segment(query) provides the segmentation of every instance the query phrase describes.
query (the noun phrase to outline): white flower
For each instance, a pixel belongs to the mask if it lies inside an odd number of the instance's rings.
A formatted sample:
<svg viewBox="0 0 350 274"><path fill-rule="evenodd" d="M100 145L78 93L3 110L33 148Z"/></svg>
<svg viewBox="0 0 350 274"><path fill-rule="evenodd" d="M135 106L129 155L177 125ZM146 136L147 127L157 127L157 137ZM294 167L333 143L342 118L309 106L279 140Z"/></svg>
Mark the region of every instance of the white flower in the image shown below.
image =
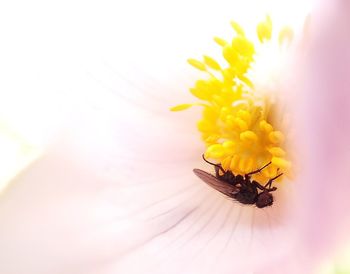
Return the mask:
<svg viewBox="0 0 350 274"><path fill-rule="evenodd" d="M310 273L320 254L340 241L331 237L338 231L348 229L348 220L340 210L350 207L346 199L336 200L346 196L348 187L344 175L349 154L346 148L347 124L339 125L348 118L346 99L340 101L337 93L319 110L319 101L313 101L314 105L306 105L304 98L310 96L314 100L314 88L298 98L303 110L297 127L305 136L306 143L315 146L310 150L301 143L302 159L306 164L307 172L301 172L298 181L285 183L279 190L274 206L265 210L242 206L223 197L196 178L191 171L194 167L206 168L200 157L204 148L199 141L194 125L198 117L196 110L174 115L167 109L175 103L192 99L186 91L194 79L192 70L183 62L197 51L232 18L240 15L237 4L225 0L213 3L192 1L188 3L163 1L119 3L59 3L55 6L39 3L19 12L20 26L15 25L12 33L17 33L17 43L28 41L26 53L18 52L19 56L25 57L26 71L34 83L22 86L33 92L44 79L46 84L38 87L37 95L48 92L69 103L69 112L65 106L59 112L64 119L63 125L44 155L28 169L17 177L0 199L0 272L8 274L77 273L107 274L112 273L184 273L189 274L220 273ZM323 122L330 117L332 132L343 129L329 155L324 148L331 143ZM44 117L56 117L57 111L49 111L55 103L45 100ZM311 113L316 131L306 126L304 113ZM335 111L340 103L344 112L338 121ZM330 103L331 109L322 121L318 119ZM36 101L29 98L27 103L37 107ZM20 96L25 91L14 88ZM46 13L37 12L44 6ZM329 90L324 89L324 95L329 96ZM23 73L18 74L19 83ZM30 59L29 53L37 57Z"/></svg>

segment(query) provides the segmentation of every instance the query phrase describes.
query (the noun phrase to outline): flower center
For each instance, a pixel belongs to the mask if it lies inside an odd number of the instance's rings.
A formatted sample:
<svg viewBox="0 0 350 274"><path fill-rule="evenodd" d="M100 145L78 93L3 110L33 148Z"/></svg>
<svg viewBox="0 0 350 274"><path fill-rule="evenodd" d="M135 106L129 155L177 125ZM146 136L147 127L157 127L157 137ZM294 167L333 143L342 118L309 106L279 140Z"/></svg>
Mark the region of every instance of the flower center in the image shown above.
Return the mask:
<svg viewBox="0 0 350 274"><path fill-rule="evenodd" d="M255 61L257 47L262 47L272 39L272 23L268 15L265 20L257 25L257 35L260 43L255 44L247 38L243 29L237 23L233 22L231 24L236 34L230 43L221 38L214 38L215 42L221 46L225 64L221 65L214 59L205 55L202 61L191 59L187 60L192 66L206 73L208 77L196 81L194 87L190 89L191 93L203 102L192 104L183 104L172 108L173 112L186 109L194 105L203 105L202 117L198 122L197 126L206 145L205 157L219 162L225 170L229 170L236 174L246 174L261 167L270 162L273 163L259 173L254 175L254 179L260 181L266 181L282 172L288 174L292 166L285 149L285 135L275 123L276 103L273 99L273 94L263 90L257 90L254 86L254 78L250 74L258 60ZM291 29L284 29L279 35L279 41L283 42L283 34L286 38L291 39Z"/></svg>

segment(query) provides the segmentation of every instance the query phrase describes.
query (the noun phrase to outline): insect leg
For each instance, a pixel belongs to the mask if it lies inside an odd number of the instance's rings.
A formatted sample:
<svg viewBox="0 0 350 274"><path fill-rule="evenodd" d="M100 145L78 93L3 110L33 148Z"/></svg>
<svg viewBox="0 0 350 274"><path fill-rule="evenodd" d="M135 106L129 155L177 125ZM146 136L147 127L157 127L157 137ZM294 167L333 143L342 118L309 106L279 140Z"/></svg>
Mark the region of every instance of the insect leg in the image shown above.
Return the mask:
<svg viewBox="0 0 350 274"><path fill-rule="evenodd" d="M265 168L271 164L271 162L268 163L264 165L264 166L256 170L246 174L245 176L249 176L260 172Z"/></svg>
<svg viewBox="0 0 350 274"><path fill-rule="evenodd" d="M264 187L266 190L270 191L274 191L278 188L275 187L272 187L271 189L272 182L279 177L283 175L283 173L281 173L276 176L270 179Z"/></svg>
<svg viewBox="0 0 350 274"><path fill-rule="evenodd" d="M266 186L262 186L261 184L256 181L254 181L251 183L259 189L264 191L265 189L266 191Z"/></svg>
<svg viewBox="0 0 350 274"><path fill-rule="evenodd" d="M203 160L209 164L210 164L216 167L221 170L224 174L225 172L225 171L221 166L220 164L215 164L210 162L206 159L205 158L203 153L202 156ZM217 173L218 175L218 172Z"/></svg>

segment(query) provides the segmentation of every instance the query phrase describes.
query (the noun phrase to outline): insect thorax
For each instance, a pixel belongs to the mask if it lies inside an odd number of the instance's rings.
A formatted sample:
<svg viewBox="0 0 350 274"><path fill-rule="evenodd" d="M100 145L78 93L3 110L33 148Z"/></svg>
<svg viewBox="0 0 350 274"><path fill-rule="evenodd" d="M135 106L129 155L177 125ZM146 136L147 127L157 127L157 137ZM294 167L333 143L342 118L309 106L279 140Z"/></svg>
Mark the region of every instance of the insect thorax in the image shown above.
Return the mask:
<svg viewBox="0 0 350 274"><path fill-rule="evenodd" d="M226 171L226 172L222 174L218 166L215 167L216 176L217 178L226 182L232 185L236 185L240 183L243 179L243 176L239 175L235 176L231 171Z"/></svg>
<svg viewBox="0 0 350 274"><path fill-rule="evenodd" d="M252 188L242 187L240 191L232 197L241 203L244 204L255 204L256 200L257 202L258 193L256 188Z"/></svg>

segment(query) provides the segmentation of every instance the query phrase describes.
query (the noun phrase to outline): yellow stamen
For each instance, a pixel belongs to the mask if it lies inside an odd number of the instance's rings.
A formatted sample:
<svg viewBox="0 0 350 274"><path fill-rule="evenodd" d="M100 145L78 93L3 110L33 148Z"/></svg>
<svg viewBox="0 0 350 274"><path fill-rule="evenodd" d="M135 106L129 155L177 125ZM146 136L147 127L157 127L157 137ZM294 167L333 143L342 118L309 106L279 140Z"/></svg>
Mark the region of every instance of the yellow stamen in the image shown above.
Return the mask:
<svg viewBox="0 0 350 274"><path fill-rule="evenodd" d="M248 57L246 58L252 57L252 56L254 53L254 44L244 37L240 36L236 36L232 41L232 47L236 52L244 57Z"/></svg>
<svg viewBox="0 0 350 274"><path fill-rule="evenodd" d="M273 129L272 125L268 123L264 120L263 119L260 123L260 129L265 132L268 133L272 131Z"/></svg>
<svg viewBox="0 0 350 274"><path fill-rule="evenodd" d="M240 161L240 158L237 154L233 156L231 160L230 166L230 170L235 171L238 169L238 165Z"/></svg>
<svg viewBox="0 0 350 274"><path fill-rule="evenodd" d="M271 20L269 16L267 16L265 21L262 22L258 24L257 29L257 34L260 41L262 43L271 39L272 31L272 24Z"/></svg>
<svg viewBox="0 0 350 274"><path fill-rule="evenodd" d="M225 154L225 148L220 144L217 144L209 146L205 154L206 157L211 158L222 158Z"/></svg>
<svg viewBox="0 0 350 274"><path fill-rule="evenodd" d="M194 67L202 71L206 71L206 67L205 64L204 64L201 62L195 59L188 59L188 63Z"/></svg>
<svg viewBox="0 0 350 274"><path fill-rule="evenodd" d="M272 164L273 164L282 169L285 170L289 169L291 167L291 163L288 161L282 158L277 157L273 157L271 160Z"/></svg>
<svg viewBox="0 0 350 274"><path fill-rule="evenodd" d="M249 72L254 68L253 64L256 58L257 47L261 47L273 42L272 21L268 15L256 28L258 38L262 43L255 44L246 36L242 27L234 21L230 24L235 31L235 35L231 40L231 44L224 39L215 36L214 41L222 47L222 55L227 64L220 62L209 56L203 55L203 62L195 59L188 59L188 63L197 69L206 72L206 78L197 80L190 91L193 95L205 103L183 104L174 107L170 110L177 111L184 110L194 105L199 105L203 106L202 118L197 122L197 127L206 146L204 154L206 158L210 158L221 164L224 170L230 170L235 174L245 174L260 168L270 162L272 163L261 172L253 175L253 179L263 183L280 173L291 174L291 165L285 145L286 136L274 122L277 120L281 121L283 117L274 117L275 102L270 99L264 92L260 93L254 87L254 79ZM285 28L279 34L280 41L291 37L291 31Z"/></svg>
<svg viewBox="0 0 350 274"><path fill-rule="evenodd" d="M226 60L229 64L234 65L239 59L238 54L233 48L231 45L225 45L223 49L223 55Z"/></svg>
<svg viewBox="0 0 350 274"><path fill-rule="evenodd" d="M278 157L284 157L286 154L284 150L282 148L278 147L273 147L267 150L271 153L271 155Z"/></svg>
<svg viewBox="0 0 350 274"><path fill-rule="evenodd" d="M211 132L215 130L215 125L213 125L210 121L206 120L200 120L197 124L198 129L203 132Z"/></svg>
<svg viewBox="0 0 350 274"><path fill-rule="evenodd" d="M204 63L209 67L212 69L216 70L220 70L221 68L219 64L212 58L208 56L204 55L203 58L204 56Z"/></svg>
<svg viewBox="0 0 350 274"><path fill-rule="evenodd" d="M258 140L258 136L252 131L246 131L240 134L240 139L244 142L249 143L253 143L257 141Z"/></svg>
<svg viewBox="0 0 350 274"><path fill-rule="evenodd" d="M237 22L233 21L229 22L231 23L231 27L235 30L238 35L244 36L245 34L243 29Z"/></svg>
<svg viewBox="0 0 350 274"><path fill-rule="evenodd" d="M292 29L290 27L286 26L280 31L278 39L279 41L280 46L282 46L284 43L289 44L293 39L294 33Z"/></svg>
<svg viewBox="0 0 350 274"><path fill-rule="evenodd" d="M214 41L219 45L223 47L227 45L229 43L223 39L219 37L214 37Z"/></svg>
<svg viewBox="0 0 350 274"><path fill-rule="evenodd" d="M282 132L278 131L274 131L269 134L269 140L274 144L281 144L284 140L284 136Z"/></svg>
<svg viewBox="0 0 350 274"><path fill-rule="evenodd" d="M223 144L223 146L226 150L230 150L234 148L236 144L231 140L227 140L229 141L225 141Z"/></svg>
<svg viewBox="0 0 350 274"><path fill-rule="evenodd" d="M176 106L175 106L170 109L172 111L180 111L185 110L191 107L193 105L191 104L181 104Z"/></svg>

